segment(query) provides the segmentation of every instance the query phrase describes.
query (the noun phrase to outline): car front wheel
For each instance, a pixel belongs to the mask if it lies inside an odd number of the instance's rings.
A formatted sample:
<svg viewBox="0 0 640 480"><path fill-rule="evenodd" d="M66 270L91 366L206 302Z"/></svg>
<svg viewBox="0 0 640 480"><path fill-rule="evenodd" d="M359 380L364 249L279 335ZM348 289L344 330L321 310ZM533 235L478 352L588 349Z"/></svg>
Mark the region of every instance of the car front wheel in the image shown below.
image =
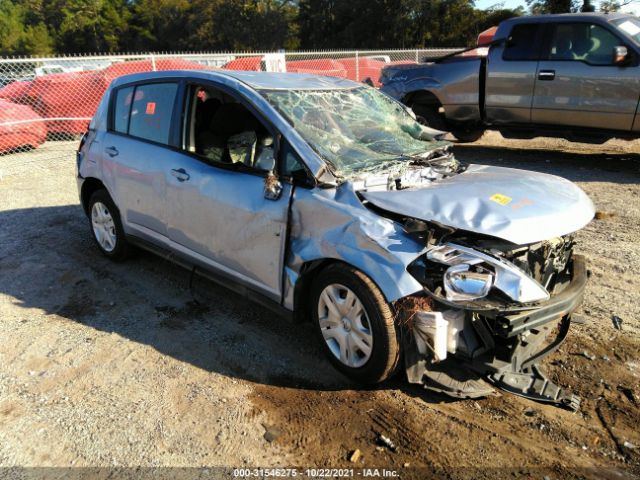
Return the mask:
<svg viewBox="0 0 640 480"><path fill-rule="evenodd" d="M358 270L343 264L334 264L323 270L315 280L312 289L312 314L318 336L325 352L333 366L357 383L372 384L382 382L393 375L396 371L400 356L399 336L392 309L378 288L371 279Z"/></svg>
<svg viewBox="0 0 640 480"><path fill-rule="evenodd" d="M102 189L94 192L90 199L89 206L89 220L93 237L98 247L104 255L115 260L122 260L129 254L130 247L126 240L120 218L118 210L110 196L106 190Z"/></svg>

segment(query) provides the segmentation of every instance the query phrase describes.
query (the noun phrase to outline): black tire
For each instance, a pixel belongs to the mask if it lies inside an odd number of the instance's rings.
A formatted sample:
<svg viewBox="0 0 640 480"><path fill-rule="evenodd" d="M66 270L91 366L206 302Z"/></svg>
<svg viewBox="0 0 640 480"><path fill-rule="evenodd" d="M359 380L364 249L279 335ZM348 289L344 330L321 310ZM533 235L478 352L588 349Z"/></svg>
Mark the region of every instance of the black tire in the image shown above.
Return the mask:
<svg viewBox="0 0 640 480"><path fill-rule="evenodd" d="M439 107L436 105L429 105L417 103L412 105L412 109L416 115L419 123L434 129L444 131L449 131L443 114L439 112Z"/></svg>
<svg viewBox="0 0 640 480"><path fill-rule="evenodd" d="M88 215L90 230L95 243L101 252L109 258L115 261L120 261L125 259L131 252L131 247L126 238L122 225L119 211L109 194L104 188L96 191L91 195L88 207ZM93 220L94 208L99 202L105 209L113 221L113 228L108 228L115 235L115 243L111 249L104 246L97 237L94 227L94 218Z"/></svg>
<svg viewBox="0 0 640 480"><path fill-rule="evenodd" d="M401 354L399 331L396 324L393 311L381 292L371 279L356 269L345 264L336 263L322 270L314 280L311 289L310 299L311 317L314 323L317 336L325 353L335 368L357 383L366 384L374 384L382 382L395 374L397 370ZM319 312L320 298L325 288L335 284L343 286L350 290L361 303L366 315L360 322L368 324L367 329L372 338L372 347L368 358L364 364L356 367L349 366L342 362L333 352L323 334L329 330L321 328Z"/></svg>
<svg viewBox="0 0 640 480"><path fill-rule="evenodd" d="M486 130L479 128L474 128L476 129L470 128L472 129L453 129L452 133L460 143L469 143L474 142L480 139L483 135Z"/></svg>

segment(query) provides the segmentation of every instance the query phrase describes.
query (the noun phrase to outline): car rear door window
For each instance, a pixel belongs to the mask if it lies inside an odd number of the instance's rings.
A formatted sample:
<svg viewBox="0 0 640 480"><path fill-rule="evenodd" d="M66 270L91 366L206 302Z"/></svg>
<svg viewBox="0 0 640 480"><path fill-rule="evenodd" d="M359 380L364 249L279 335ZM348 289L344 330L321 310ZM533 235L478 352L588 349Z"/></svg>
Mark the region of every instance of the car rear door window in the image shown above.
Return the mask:
<svg viewBox="0 0 640 480"><path fill-rule="evenodd" d="M505 47L503 55L503 60L518 61L524 61L537 60L538 56L538 45L537 38L540 24L521 24L513 27Z"/></svg>
<svg viewBox="0 0 640 480"><path fill-rule="evenodd" d="M163 144L168 144L169 140L174 103L178 87L177 83L155 83L136 86L132 96L126 87L119 91L116 100L114 126L115 130L122 133L127 133L131 136ZM130 104L129 115L122 115L126 120L122 120L118 117L119 107L122 101L121 112L126 112L127 104ZM124 129L125 122L128 123L128 128Z"/></svg>

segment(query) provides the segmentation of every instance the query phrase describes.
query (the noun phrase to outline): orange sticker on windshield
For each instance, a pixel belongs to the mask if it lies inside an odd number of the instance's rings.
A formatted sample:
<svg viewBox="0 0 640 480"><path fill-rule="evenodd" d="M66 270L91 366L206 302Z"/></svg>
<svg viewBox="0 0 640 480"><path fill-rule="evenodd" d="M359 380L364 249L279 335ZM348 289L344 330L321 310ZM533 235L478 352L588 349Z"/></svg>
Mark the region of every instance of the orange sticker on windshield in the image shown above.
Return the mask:
<svg viewBox="0 0 640 480"><path fill-rule="evenodd" d="M153 115L155 114L155 110L156 104L155 102L148 102L146 106L146 114L149 115Z"/></svg>
<svg viewBox="0 0 640 480"><path fill-rule="evenodd" d="M512 201L512 198L502 194L496 193L490 197L490 201L491 200L499 204L504 206L508 204Z"/></svg>

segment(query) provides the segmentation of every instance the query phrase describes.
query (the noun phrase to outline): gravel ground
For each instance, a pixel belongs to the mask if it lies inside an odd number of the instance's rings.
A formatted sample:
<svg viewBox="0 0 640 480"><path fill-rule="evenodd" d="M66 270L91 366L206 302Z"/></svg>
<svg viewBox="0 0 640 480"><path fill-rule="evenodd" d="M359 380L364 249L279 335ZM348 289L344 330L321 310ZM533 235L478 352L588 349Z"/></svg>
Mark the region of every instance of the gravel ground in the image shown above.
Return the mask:
<svg viewBox="0 0 640 480"><path fill-rule="evenodd" d="M536 478L598 477L633 478L640 473L640 354L640 247L640 143L611 142L599 147L555 140L509 141L490 133L477 143L455 147L460 160L550 172L577 182L594 200L600 215L578 235L580 252L586 255L593 273L581 314L587 323L574 327L566 344L546 362L550 377L584 397L581 412L573 413L506 394L475 401L456 401L406 385L400 378L373 390L360 389L334 372L315 343L310 325L294 325L222 288L196 277L190 289L189 273L144 251L125 263L115 264L101 256L90 240L88 224L77 201L73 161L62 143L48 144L34 152L0 157L0 467L33 467L385 467L395 469L404 479L440 475L450 478L489 478L523 474ZM397 446L396 452L375 445L378 432L387 435ZM363 458L351 464L347 456L358 448ZM613 327L612 314L622 319L622 331ZM23 477L30 470L0 470Z"/></svg>

